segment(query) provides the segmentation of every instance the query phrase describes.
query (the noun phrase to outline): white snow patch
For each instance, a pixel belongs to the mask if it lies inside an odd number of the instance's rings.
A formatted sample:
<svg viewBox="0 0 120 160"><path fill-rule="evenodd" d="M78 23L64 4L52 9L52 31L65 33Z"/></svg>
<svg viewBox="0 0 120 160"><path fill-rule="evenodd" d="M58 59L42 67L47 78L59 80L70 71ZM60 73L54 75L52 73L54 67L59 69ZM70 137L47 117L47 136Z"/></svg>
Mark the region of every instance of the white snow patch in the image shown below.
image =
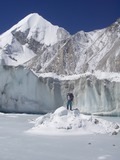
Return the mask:
<svg viewBox="0 0 120 160"><path fill-rule="evenodd" d="M103 160L107 159L111 157L111 155L106 155L98 157L99 160Z"/></svg>
<svg viewBox="0 0 120 160"><path fill-rule="evenodd" d="M62 81L67 80L76 80L82 77L84 77L92 75L96 77L98 79L102 80L106 79L112 82L114 81L115 82L120 82L120 73L114 72L103 72L99 70L97 71L92 72L94 73L88 72L81 74L67 75L68 76L64 75L58 75L55 73L50 72L48 73L36 73L32 70L31 70L36 76L45 78L46 77L51 77L55 79L56 78Z"/></svg>
<svg viewBox="0 0 120 160"><path fill-rule="evenodd" d="M67 110L66 108L62 106L63 107L58 108L54 113L49 113L45 115L39 117L35 120L31 122L34 123L35 126L26 132L29 133L34 134L55 135L65 135L67 134L72 135L76 135L93 134L107 134L114 135L120 132L120 126L119 124L108 121L98 118L94 117L96 116L91 116L80 114L80 112L77 108L72 111Z"/></svg>

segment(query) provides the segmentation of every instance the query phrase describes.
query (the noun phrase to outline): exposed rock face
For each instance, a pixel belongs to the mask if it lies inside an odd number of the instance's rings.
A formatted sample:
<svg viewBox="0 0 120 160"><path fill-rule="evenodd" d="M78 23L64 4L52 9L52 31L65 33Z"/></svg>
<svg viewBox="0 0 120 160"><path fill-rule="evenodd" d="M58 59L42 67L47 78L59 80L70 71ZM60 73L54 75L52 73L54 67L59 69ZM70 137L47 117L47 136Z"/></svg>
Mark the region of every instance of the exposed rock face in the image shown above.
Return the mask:
<svg viewBox="0 0 120 160"><path fill-rule="evenodd" d="M84 73L88 71L100 70L108 72L119 72L120 70L119 64L120 50L120 22L118 21L117 21L109 27L101 30L97 30L92 32L88 32L81 31L70 37L58 43L53 46L51 46L46 50L45 50L43 54L38 56L37 59L41 59L42 66L38 69L39 62L37 61L31 60L28 64L29 67L32 68L38 72L54 72L58 74L70 75L75 74ZM49 58L48 56L45 62L43 57L46 57L49 53Z"/></svg>

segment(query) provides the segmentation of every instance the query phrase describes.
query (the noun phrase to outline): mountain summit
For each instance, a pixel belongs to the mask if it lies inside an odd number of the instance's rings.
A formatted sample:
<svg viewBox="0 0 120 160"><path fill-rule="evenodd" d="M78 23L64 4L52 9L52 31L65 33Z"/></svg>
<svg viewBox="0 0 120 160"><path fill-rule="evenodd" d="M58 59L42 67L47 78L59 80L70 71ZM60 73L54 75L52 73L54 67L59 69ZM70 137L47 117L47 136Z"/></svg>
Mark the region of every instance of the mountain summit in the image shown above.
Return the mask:
<svg viewBox="0 0 120 160"><path fill-rule="evenodd" d="M58 42L64 39L68 36L69 36L69 33L62 28L53 25L42 17L36 13L34 13L27 16L22 20L15 25L9 30L4 33L0 36L0 55L1 63L5 65L11 65L16 66L20 64L22 64L36 56L36 54L41 52L47 48L47 46L49 46L53 45Z"/></svg>

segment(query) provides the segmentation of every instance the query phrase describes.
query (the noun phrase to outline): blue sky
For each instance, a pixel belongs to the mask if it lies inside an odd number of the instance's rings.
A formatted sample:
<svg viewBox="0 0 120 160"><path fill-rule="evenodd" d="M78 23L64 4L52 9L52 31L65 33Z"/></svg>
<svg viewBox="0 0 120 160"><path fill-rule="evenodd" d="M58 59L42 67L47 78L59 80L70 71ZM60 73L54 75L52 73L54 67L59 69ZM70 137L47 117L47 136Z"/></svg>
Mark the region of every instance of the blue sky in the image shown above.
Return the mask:
<svg viewBox="0 0 120 160"><path fill-rule="evenodd" d="M37 13L41 15L41 16L49 21L53 24L62 27L68 31L72 34L73 34L81 30L87 31L91 31L96 29L100 29L109 26L119 18L120 18L120 0L1 0L0 3L0 34L4 32L26 16L31 13Z"/></svg>

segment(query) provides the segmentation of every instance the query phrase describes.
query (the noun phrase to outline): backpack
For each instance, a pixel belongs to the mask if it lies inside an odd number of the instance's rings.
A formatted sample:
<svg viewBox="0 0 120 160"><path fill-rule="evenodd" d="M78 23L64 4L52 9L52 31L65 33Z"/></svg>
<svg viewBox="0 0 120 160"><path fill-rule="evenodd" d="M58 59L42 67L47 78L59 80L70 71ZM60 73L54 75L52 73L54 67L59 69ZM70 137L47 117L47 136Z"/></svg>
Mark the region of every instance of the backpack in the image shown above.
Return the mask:
<svg viewBox="0 0 120 160"><path fill-rule="evenodd" d="M73 93L68 93L69 96L71 101L73 101L74 97Z"/></svg>

